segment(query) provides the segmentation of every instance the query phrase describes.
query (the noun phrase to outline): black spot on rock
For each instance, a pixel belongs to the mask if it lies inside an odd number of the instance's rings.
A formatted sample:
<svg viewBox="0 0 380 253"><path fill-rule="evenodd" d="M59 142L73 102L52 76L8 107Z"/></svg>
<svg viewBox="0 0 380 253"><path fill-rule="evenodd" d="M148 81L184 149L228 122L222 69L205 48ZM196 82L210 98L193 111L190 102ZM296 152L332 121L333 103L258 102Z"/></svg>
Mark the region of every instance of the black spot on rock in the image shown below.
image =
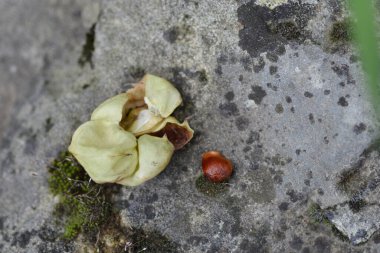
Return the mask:
<svg viewBox="0 0 380 253"><path fill-rule="evenodd" d="M330 90L324 90L324 95L329 95L330 94Z"/></svg>
<svg viewBox="0 0 380 253"><path fill-rule="evenodd" d="M249 99L254 100L256 104L261 104L262 100L267 94L265 90L262 87L258 86L251 86L252 92L248 96Z"/></svg>
<svg viewBox="0 0 380 253"><path fill-rule="evenodd" d="M6 217L0 217L0 230L1 232L4 228L4 223L6 219Z"/></svg>
<svg viewBox="0 0 380 253"><path fill-rule="evenodd" d="M168 29L169 30L164 31L163 36L164 39L170 43L175 43L179 35L180 34L179 29L178 27L172 27Z"/></svg>
<svg viewBox="0 0 380 253"><path fill-rule="evenodd" d="M345 97L340 97L337 103L339 105L343 107L347 107L348 106L348 102L346 101Z"/></svg>
<svg viewBox="0 0 380 253"><path fill-rule="evenodd" d="M157 193L153 193L153 194L147 197L147 202L149 203L153 203L157 201L158 200L158 196Z"/></svg>
<svg viewBox="0 0 380 253"><path fill-rule="evenodd" d="M149 205L148 205L144 207L144 212L146 216L147 219L154 219L156 215L155 210L155 208L153 206Z"/></svg>
<svg viewBox="0 0 380 253"><path fill-rule="evenodd" d="M313 14L315 9L313 5L307 4L291 3L282 5L277 7L272 10L267 7L256 5L255 0L252 0L246 4L240 6L237 11L239 22L245 27L239 31L239 45L242 49L247 51L251 57L257 57L263 52L274 52L283 50L283 45L291 41L302 41L306 38L308 33L304 29L307 25L309 19Z"/></svg>
<svg viewBox="0 0 380 253"><path fill-rule="evenodd" d="M260 56L259 58L258 56L257 63L256 61L253 65L253 69L255 73L257 73L261 71L265 67L265 63L264 59Z"/></svg>
<svg viewBox="0 0 380 253"><path fill-rule="evenodd" d="M82 48L82 52L80 57L78 60L78 64L82 67L87 63L89 63L92 69L93 67L94 69L94 65L92 60L93 52L95 48L94 44L95 38L95 32L96 24L93 24L90 29L87 33L86 35L86 39L85 43Z"/></svg>
<svg viewBox="0 0 380 253"><path fill-rule="evenodd" d="M218 67L217 65L217 68L215 69L215 73L219 75L222 75L223 74L222 69L222 65L225 65L228 61L228 57L226 55L222 54L217 58Z"/></svg>
<svg viewBox="0 0 380 253"><path fill-rule="evenodd" d="M375 244L380 244L380 233L379 232L375 235L374 235L373 239Z"/></svg>
<svg viewBox="0 0 380 253"><path fill-rule="evenodd" d="M180 24L182 25L175 26L170 28L163 33L163 38L170 43L174 43L178 41L185 40L189 35L193 34L193 29L191 26L184 24Z"/></svg>
<svg viewBox="0 0 380 253"><path fill-rule="evenodd" d="M362 122L360 123L355 125L353 129L354 133L358 135L359 134L360 134L364 131L366 130L367 126L363 123Z"/></svg>
<svg viewBox="0 0 380 253"><path fill-rule="evenodd" d="M283 203L280 203L278 207L279 209L279 210L283 211L287 211L288 209L289 203L285 202L281 202Z"/></svg>
<svg viewBox="0 0 380 253"><path fill-rule="evenodd" d="M276 62L278 61L278 57L275 53L269 52L266 54L266 58L270 61L272 62Z"/></svg>
<svg viewBox="0 0 380 253"><path fill-rule="evenodd" d="M277 104L275 108L275 111L280 114L283 113L284 110L282 104Z"/></svg>
<svg viewBox="0 0 380 253"><path fill-rule="evenodd" d="M239 252L269 252L268 244L267 239L269 229L264 226L263 226L256 230L253 230L250 234L249 239L246 238L242 240L242 241L239 246Z"/></svg>
<svg viewBox="0 0 380 253"><path fill-rule="evenodd" d="M308 117L311 124L314 124L315 122L314 117L312 113L310 113Z"/></svg>
<svg viewBox="0 0 380 253"><path fill-rule="evenodd" d="M350 63L356 63L358 61L358 57L355 55L351 55L350 58Z"/></svg>
<svg viewBox="0 0 380 253"><path fill-rule="evenodd" d="M201 70L196 72L198 75L198 80L202 83L207 83L208 79L206 70L204 69Z"/></svg>
<svg viewBox="0 0 380 253"><path fill-rule="evenodd" d="M267 83L267 87L273 90L273 91L277 91L278 87L274 85L271 84L273 83Z"/></svg>
<svg viewBox="0 0 380 253"><path fill-rule="evenodd" d="M138 66L132 66L126 69L126 76L128 75L134 79L134 80L141 79L146 73L144 69L142 67Z"/></svg>
<svg viewBox="0 0 380 253"><path fill-rule="evenodd" d="M290 198L290 199L292 202L296 202L303 199L303 197L302 193L296 192L295 190L291 189L292 190L288 190L286 193Z"/></svg>
<svg viewBox="0 0 380 253"><path fill-rule="evenodd" d="M44 225L42 228L37 231L37 234L39 238L45 242L54 242L59 236L59 232L54 230L53 228L49 227Z"/></svg>
<svg viewBox="0 0 380 253"><path fill-rule="evenodd" d="M226 93L224 97L230 102L234 99L234 95L235 96L233 91L230 91Z"/></svg>
<svg viewBox="0 0 380 253"><path fill-rule="evenodd" d="M278 46L274 52L279 55L284 55L286 51L285 46L283 45L279 45L281 46Z"/></svg>
<svg viewBox="0 0 380 253"><path fill-rule="evenodd" d="M252 131L251 131L249 136L247 140L246 139L246 144L250 144L249 145L254 143L255 142L259 142L260 140L260 134L258 132Z"/></svg>
<svg viewBox="0 0 380 253"><path fill-rule="evenodd" d="M27 138L24 149L24 154L29 155L33 155L35 154L38 143L37 136L38 135L34 134Z"/></svg>
<svg viewBox="0 0 380 253"><path fill-rule="evenodd" d="M286 95L285 99L287 103L292 103L292 101L291 97L287 96Z"/></svg>
<svg viewBox="0 0 380 253"><path fill-rule="evenodd" d="M290 107L292 108L290 109L292 113L295 113L295 108L294 107Z"/></svg>
<svg viewBox="0 0 380 253"><path fill-rule="evenodd" d="M310 92L306 91L304 94L305 97L309 98L313 97L313 94Z"/></svg>
<svg viewBox="0 0 380 253"><path fill-rule="evenodd" d="M242 116L237 118L235 123L239 131L242 131L248 128L249 124L249 120L246 118Z"/></svg>
<svg viewBox="0 0 380 253"><path fill-rule="evenodd" d="M269 69L270 75L275 75L273 74L277 73L278 68L276 67L278 66L270 66Z"/></svg>
<svg viewBox="0 0 380 253"><path fill-rule="evenodd" d="M223 116L228 117L233 116L237 116L239 113L239 111L236 104L231 102L227 102L229 103L220 104L219 107L220 110Z"/></svg>
<svg viewBox="0 0 380 253"><path fill-rule="evenodd" d="M357 197L355 196L351 198L348 203L350 209L353 213L357 213L358 212L364 207L367 205L367 202L363 199L361 197Z"/></svg>
<svg viewBox="0 0 380 253"><path fill-rule="evenodd" d="M321 236L317 238L316 239L314 242L314 246L315 252L322 253L330 253L331 251L331 247L330 243L327 238Z"/></svg>
<svg viewBox="0 0 380 253"><path fill-rule="evenodd" d="M332 62L332 69L337 75L341 77L345 77L347 82L347 84L354 84L355 82L355 81L351 75L349 71L349 66L345 64L339 65L341 66L334 64L336 63Z"/></svg>
<svg viewBox="0 0 380 253"><path fill-rule="evenodd" d="M244 147L243 152L246 153L250 151L251 150L253 149L249 146L245 146L247 147Z"/></svg>
<svg viewBox="0 0 380 253"><path fill-rule="evenodd" d="M245 70L251 72L252 70L253 62L251 58L252 57L246 56L244 58L243 56L240 60L240 61L242 65Z"/></svg>
<svg viewBox="0 0 380 253"><path fill-rule="evenodd" d="M54 125L54 123L53 123L51 118L50 117L46 119L45 122L45 132L48 133Z"/></svg>
<svg viewBox="0 0 380 253"><path fill-rule="evenodd" d="M21 233L20 232L16 232L13 236L13 241L12 239L11 245L14 246L18 245L19 247L24 248L28 245L30 240L32 236L35 232L36 231L25 231Z"/></svg>
<svg viewBox="0 0 380 253"><path fill-rule="evenodd" d="M290 247L294 249L299 251L300 250L301 250L303 243L303 242L301 238L295 235L295 237L294 235L292 241L289 242Z"/></svg>

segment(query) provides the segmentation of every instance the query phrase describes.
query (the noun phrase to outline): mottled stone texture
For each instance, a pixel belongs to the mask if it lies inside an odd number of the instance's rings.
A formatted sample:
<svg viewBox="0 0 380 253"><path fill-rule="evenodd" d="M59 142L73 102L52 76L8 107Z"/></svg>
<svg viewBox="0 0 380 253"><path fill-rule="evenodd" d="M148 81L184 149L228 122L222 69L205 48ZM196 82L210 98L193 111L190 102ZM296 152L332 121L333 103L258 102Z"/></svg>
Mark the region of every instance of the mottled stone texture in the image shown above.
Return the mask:
<svg viewBox="0 0 380 253"><path fill-rule="evenodd" d="M161 76L173 82L184 97L184 104L175 113L180 119L191 117L190 123L196 132L192 142L176 154L167 169L155 179L135 188L124 188L115 198L115 207L119 208L124 225L162 233L177 245L180 252L379 252L379 175L377 148L369 147L377 139L377 126L366 98L360 66L354 51L347 38L331 38L334 24L345 19L344 7L334 0L282 1L274 5L258 4L253 0L230 1L160 0L141 1L123 0L105 0L100 3L88 0L57 1L51 0L5 1L0 2L0 100L1 111L0 132L2 136L0 158L1 171L0 252L73 252L75 244L59 240L60 229L52 222L52 209L56 200L48 192L46 166L59 152L67 147L73 130L88 118L93 108L103 100L128 88L146 72ZM235 171L227 187L210 195L196 184L199 175L201 154L209 150L219 150L233 161Z"/></svg>

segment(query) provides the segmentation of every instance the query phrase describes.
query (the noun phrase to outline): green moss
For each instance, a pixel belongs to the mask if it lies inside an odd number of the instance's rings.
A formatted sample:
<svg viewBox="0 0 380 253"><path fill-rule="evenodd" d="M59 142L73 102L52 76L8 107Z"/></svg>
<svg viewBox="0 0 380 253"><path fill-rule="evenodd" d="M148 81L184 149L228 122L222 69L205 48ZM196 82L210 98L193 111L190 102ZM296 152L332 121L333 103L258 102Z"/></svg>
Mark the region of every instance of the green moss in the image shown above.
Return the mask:
<svg viewBox="0 0 380 253"><path fill-rule="evenodd" d="M51 192L55 195L59 196L60 202L56 207L54 214L61 219L65 220L63 237L67 239L72 239L76 237L79 232L85 232L90 235L95 232L105 223L112 212L112 205L107 199L108 190L106 186L93 183L85 171L69 152L62 152L59 156L52 164L49 168L50 176L48 181Z"/></svg>
<svg viewBox="0 0 380 253"><path fill-rule="evenodd" d="M331 41L335 43L340 42L348 42L352 40L352 36L351 25L348 19L344 19L346 20L335 22L332 26L329 35Z"/></svg>
<svg viewBox="0 0 380 253"><path fill-rule="evenodd" d="M326 224L330 223L325 214L325 212L318 204L314 203L312 203L309 207L307 212L308 216L309 217L311 222L316 223L322 223Z"/></svg>
<svg viewBox="0 0 380 253"><path fill-rule="evenodd" d="M114 211L111 201L111 195L119 191L120 187L115 185L102 185L92 182L90 178L83 168L69 152L62 152L52 163L49 167L50 176L48 180L50 189L53 194L59 197L59 202L55 207L53 215L57 217L58 225L64 226L63 238L69 240L75 239L80 232L83 236L83 243L92 249L95 247L96 252L126 252L142 252L178 252L178 246L167 237L156 231L146 231L140 228L124 227L118 213Z"/></svg>
<svg viewBox="0 0 380 253"><path fill-rule="evenodd" d="M333 225L331 223L331 230L334 236L335 236L341 240L341 241L348 242L349 240L349 238L345 235Z"/></svg>
<svg viewBox="0 0 380 253"><path fill-rule="evenodd" d="M307 214L311 223L315 225L316 224L323 224L326 226L330 227L331 230L333 235L334 235L338 238L343 241L347 241L349 240L347 236L345 235L335 227L335 225L331 223L327 217L326 212L326 211L321 208L318 204L314 203L312 203L309 207L307 211Z"/></svg>
<svg viewBox="0 0 380 253"><path fill-rule="evenodd" d="M208 180L202 175L198 177L196 181L196 187L198 191L208 196L215 197L216 197L227 192L228 190L228 184L226 183L215 183L211 182Z"/></svg>

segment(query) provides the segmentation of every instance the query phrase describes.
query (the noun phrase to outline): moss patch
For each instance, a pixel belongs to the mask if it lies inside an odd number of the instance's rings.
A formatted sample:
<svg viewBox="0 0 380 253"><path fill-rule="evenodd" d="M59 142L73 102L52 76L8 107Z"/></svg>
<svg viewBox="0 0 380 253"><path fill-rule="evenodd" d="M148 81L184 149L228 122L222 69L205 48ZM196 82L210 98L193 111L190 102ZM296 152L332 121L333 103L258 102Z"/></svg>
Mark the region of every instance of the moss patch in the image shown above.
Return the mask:
<svg viewBox="0 0 380 253"><path fill-rule="evenodd" d="M196 183L196 187L198 191L208 196L215 197L216 197L225 193L228 191L228 183L215 183L211 182L208 180L202 175L201 175L197 178Z"/></svg>
<svg viewBox="0 0 380 253"><path fill-rule="evenodd" d="M344 43L348 42L352 40L352 27L350 22L348 19L344 19L346 20L335 22L332 26L329 35L331 42L336 43L341 42L339 43Z"/></svg>
<svg viewBox="0 0 380 253"><path fill-rule="evenodd" d="M50 176L48 181L51 192L59 197L59 203L56 205L54 213L59 219L64 221L64 232L63 237L66 239L74 239L80 232L84 232L90 237L97 233L99 229L108 219L112 213L112 206L109 200L108 196L112 191L113 186L101 185L92 182L85 171L69 152L62 152L49 168Z"/></svg>
<svg viewBox="0 0 380 253"><path fill-rule="evenodd" d="M314 203L312 203L309 207L307 211L307 215L311 224L323 224L326 226L330 227L332 234L336 236L338 238L343 241L349 241L349 238L345 235L332 224L327 217L327 215L326 211L321 208L318 204Z"/></svg>
<svg viewBox="0 0 380 253"><path fill-rule="evenodd" d="M97 184L91 181L90 178L83 168L69 152L62 152L52 163L49 167L50 176L48 180L50 191L55 195L59 197L59 202L56 206L53 214L56 218L57 226L63 226L63 231L62 238L68 240L72 240L76 238L77 249L81 252L102 252L106 253L110 252L178 252L178 246L167 237L156 231L147 231L140 228L123 227L118 211L112 205L111 196L120 190L120 185L101 184Z"/></svg>

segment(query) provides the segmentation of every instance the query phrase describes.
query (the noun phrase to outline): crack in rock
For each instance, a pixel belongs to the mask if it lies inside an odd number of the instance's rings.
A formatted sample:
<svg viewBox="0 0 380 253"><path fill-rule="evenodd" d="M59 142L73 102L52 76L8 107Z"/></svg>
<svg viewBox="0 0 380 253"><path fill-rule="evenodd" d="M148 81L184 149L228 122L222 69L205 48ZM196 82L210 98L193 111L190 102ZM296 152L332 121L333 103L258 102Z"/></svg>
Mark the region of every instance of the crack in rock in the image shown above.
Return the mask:
<svg viewBox="0 0 380 253"><path fill-rule="evenodd" d="M371 148L364 151L359 160L355 165L348 170L343 172L337 184L338 189L346 194L350 200L326 208L329 221L350 240L352 244L357 245L366 242L376 231L380 229L380 218L378 214L380 213L380 205L379 201L380 191L380 162L380 155L378 151Z"/></svg>

